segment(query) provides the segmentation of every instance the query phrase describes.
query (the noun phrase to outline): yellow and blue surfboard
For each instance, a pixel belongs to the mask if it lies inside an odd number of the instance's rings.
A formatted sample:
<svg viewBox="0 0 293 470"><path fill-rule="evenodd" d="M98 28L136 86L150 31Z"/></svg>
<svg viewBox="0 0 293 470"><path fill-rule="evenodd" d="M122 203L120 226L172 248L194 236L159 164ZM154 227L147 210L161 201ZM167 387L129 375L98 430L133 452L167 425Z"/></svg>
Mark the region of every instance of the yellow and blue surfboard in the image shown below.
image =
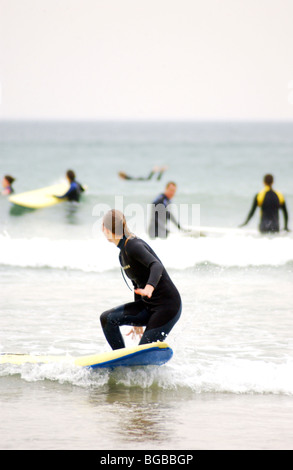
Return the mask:
<svg viewBox="0 0 293 470"><path fill-rule="evenodd" d="M79 357L61 356L49 356L18 354L0 354L0 365L7 364L19 365L28 364L38 364L61 363L93 369L113 369L117 367L133 367L135 366L162 365L169 361L173 356L173 352L166 342L156 342L143 345L125 348L99 354Z"/></svg>

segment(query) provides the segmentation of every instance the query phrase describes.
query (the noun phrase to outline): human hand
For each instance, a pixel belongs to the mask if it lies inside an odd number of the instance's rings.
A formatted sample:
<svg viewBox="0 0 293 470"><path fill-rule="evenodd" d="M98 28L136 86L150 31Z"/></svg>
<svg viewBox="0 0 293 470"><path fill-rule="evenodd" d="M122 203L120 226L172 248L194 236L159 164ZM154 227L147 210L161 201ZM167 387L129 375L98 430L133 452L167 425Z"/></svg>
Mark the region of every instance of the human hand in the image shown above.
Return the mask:
<svg viewBox="0 0 293 470"><path fill-rule="evenodd" d="M132 335L132 339L134 339L138 336L140 340L143 334L143 327L134 327L129 331L130 332L125 335L127 336Z"/></svg>
<svg viewBox="0 0 293 470"><path fill-rule="evenodd" d="M146 297L151 298L152 296L153 290L154 292L154 287L151 285L147 284L144 289L138 288L134 290L135 293L144 297Z"/></svg>

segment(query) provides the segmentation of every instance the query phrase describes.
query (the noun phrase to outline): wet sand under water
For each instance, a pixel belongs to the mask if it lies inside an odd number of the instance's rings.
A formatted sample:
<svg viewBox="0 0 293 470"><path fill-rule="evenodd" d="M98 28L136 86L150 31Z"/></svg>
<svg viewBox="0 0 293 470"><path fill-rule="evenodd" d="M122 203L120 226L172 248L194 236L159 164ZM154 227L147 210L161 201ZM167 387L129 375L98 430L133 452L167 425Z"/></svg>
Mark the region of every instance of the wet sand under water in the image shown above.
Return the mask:
<svg viewBox="0 0 293 470"><path fill-rule="evenodd" d="M27 383L17 376L1 378L0 383L1 397L0 446L1 450L67 450L71 449L98 450L150 450L154 449L163 450L242 450L272 450L293 449L293 397L273 395L243 395L211 393L195 394L187 391L152 389L130 388L119 385L111 377L108 383L100 388L86 389L49 381L31 383Z"/></svg>

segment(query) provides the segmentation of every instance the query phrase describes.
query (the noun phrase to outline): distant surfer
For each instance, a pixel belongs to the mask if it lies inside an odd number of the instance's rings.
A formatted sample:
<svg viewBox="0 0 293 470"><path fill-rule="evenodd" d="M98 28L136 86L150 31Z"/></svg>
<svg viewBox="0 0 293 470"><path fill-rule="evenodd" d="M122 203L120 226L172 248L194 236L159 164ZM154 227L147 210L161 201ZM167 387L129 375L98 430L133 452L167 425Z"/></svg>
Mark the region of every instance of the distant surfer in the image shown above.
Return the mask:
<svg viewBox="0 0 293 470"><path fill-rule="evenodd" d="M53 196L59 199L66 199L70 201L72 201L79 202L81 193L85 191L85 189L80 183L76 181L76 177L74 171L70 170L68 170L66 174L66 177L70 185L70 187L66 193L64 195L60 196Z"/></svg>
<svg viewBox="0 0 293 470"><path fill-rule="evenodd" d="M174 182L170 182L166 185L164 193L160 194L153 202L151 208L151 218L149 227L148 231L150 238L161 238L166 239L169 233L169 225L170 221L179 229L181 229L180 223L176 220L169 207L168 207L171 203L172 198L174 197L178 186Z"/></svg>
<svg viewBox="0 0 293 470"><path fill-rule="evenodd" d="M9 175L5 175L2 181L2 187L4 188L1 194L5 196L12 194L14 191L12 185L16 179Z"/></svg>
<svg viewBox="0 0 293 470"><path fill-rule="evenodd" d="M157 172L157 179L158 181L161 180L163 174L166 170L166 167L154 167L150 173L147 177L133 177L129 175L124 172L119 172L118 174L121 179L135 181L150 181Z"/></svg>
<svg viewBox="0 0 293 470"><path fill-rule="evenodd" d="M120 249L119 260L124 274L130 279L134 287L134 301L109 310L103 313L100 318L104 334L112 349L124 348L125 344L119 328L124 325L134 326L130 333L134 333L141 337L139 345L159 341L164 341L178 320L181 314L181 299L178 291L160 260L148 244L131 233L127 226L125 217L120 211L111 210L104 215L102 230L108 241L115 244ZM142 327L146 327L144 333Z"/></svg>
<svg viewBox="0 0 293 470"><path fill-rule="evenodd" d="M240 227L246 226L253 216L257 208L260 207L261 211L261 217L259 229L261 233L276 233L280 231L279 222L279 210L282 210L284 217L284 230L288 231L288 214L285 199L282 193L273 189L272 187L274 180L272 174L267 174L264 178L264 189L258 193L255 197L250 211L245 222Z"/></svg>

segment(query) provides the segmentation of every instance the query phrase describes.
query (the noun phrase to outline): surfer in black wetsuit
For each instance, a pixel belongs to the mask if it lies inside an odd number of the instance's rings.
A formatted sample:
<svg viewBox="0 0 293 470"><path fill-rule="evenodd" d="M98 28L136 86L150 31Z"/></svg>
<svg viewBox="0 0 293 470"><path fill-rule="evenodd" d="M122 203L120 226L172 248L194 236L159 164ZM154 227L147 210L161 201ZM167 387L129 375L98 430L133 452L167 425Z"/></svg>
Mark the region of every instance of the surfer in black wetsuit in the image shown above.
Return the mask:
<svg viewBox="0 0 293 470"><path fill-rule="evenodd" d="M124 348L125 344L119 327L123 325L130 325L134 327L134 331L141 336L140 344L144 344L159 341L164 341L181 315L181 299L178 291L161 262L149 245L129 232L124 215L116 210L111 210L105 216L103 222L103 231L107 239L116 245L120 250L119 258L122 269L123 276L127 276L132 282L135 294L134 301L107 311L101 315L101 324L106 338L112 349ZM146 328L142 335L142 327Z"/></svg>
<svg viewBox="0 0 293 470"><path fill-rule="evenodd" d="M79 202L81 193L85 191L85 190L80 183L76 181L75 177L75 173L71 170L68 170L66 174L67 180L68 180L70 184L70 188L68 190L64 195L60 196L53 196L59 199L67 199L68 201L72 201Z"/></svg>
<svg viewBox="0 0 293 470"><path fill-rule="evenodd" d="M168 227L171 220L178 229L182 229L180 225L168 207L171 203L171 199L173 198L175 194L177 189L177 185L173 182L169 182L166 187L164 193L159 195L153 202L152 205L151 219L148 231L150 238L167 238L169 231Z"/></svg>
<svg viewBox="0 0 293 470"><path fill-rule="evenodd" d="M153 168L149 175L146 177L133 177L123 172L119 172L119 176L121 179L135 181L147 181L151 180L156 173L158 173L157 178L158 181L161 180L163 174L166 170L166 167L161 167L163 168L154 167L156 168Z"/></svg>
<svg viewBox="0 0 293 470"><path fill-rule="evenodd" d="M269 174L264 177L264 189L258 193L255 197L250 211L245 222L240 227L246 226L253 216L258 206L261 208L261 219L259 229L261 233L276 233L280 231L279 222L279 210L282 210L284 217L284 230L288 231L288 213L285 200L283 194L277 191L272 188L273 182L273 176Z"/></svg>

